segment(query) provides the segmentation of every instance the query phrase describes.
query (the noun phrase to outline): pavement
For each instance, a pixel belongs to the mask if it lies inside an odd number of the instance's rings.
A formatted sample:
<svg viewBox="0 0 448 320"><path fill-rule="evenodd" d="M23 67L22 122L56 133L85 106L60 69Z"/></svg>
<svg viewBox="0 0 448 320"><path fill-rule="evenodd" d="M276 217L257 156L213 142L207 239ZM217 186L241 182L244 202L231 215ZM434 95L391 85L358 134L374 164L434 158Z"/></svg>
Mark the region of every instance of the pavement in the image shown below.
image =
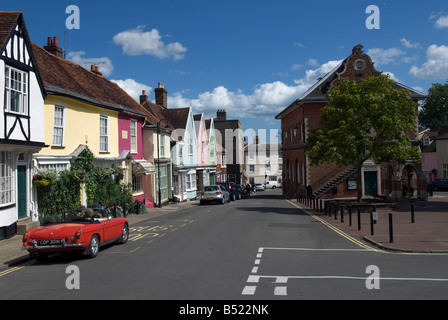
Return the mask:
<svg viewBox="0 0 448 320"><path fill-rule="evenodd" d="M355 238L361 239L383 250L403 252L440 254L441 253L448 253L448 193L437 193L427 201L405 202L396 203L391 205L378 203L376 209L378 216L377 222L373 226L373 235L370 219L370 208L362 210L360 228L358 224L357 210L352 210L351 226L347 207L344 210L344 218L341 222L340 208L335 220L334 211L331 217L319 209L315 209L293 199L289 200ZM22 235L17 235L9 239L0 240L0 270L6 268L23 263L30 258L28 252L22 249ZM165 205L161 208L148 209L146 214L127 216L130 225L151 219L193 206L197 205L197 201ZM392 234L390 231L389 214L392 214ZM414 208L414 219L412 219L411 204Z"/></svg>
<svg viewBox="0 0 448 320"><path fill-rule="evenodd" d="M448 253L448 193L437 192L426 201L404 202L389 204L378 202L376 206L376 211L378 215L377 222L372 225L370 217L371 216L372 206L368 206L361 210L361 223L358 225L358 214L357 209L352 209L351 225L347 206L344 207L343 222L341 220L341 212L339 208L336 218L333 210L331 217L319 208L315 208L312 204L304 204L293 200L297 205L302 207L318 217L330 223L349 235L357 239L361 239L382 250L398 252L443 254ZM393 215L391 224L389 220L389 214Z"/></svg>

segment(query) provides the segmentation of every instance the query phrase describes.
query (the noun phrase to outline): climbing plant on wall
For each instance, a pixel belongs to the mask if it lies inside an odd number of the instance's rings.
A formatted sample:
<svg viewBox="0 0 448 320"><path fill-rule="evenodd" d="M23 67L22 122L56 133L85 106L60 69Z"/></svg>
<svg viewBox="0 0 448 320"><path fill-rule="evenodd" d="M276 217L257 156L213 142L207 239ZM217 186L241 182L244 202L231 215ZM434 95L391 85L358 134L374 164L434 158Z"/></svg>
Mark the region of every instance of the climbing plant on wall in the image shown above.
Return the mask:
<svg viewBox="0 0 448 320"><path fill-rule="evenodd" d="M106 206L112 203L120 204L132 201L132 186L121 183L122 171L119 167L113 166L109 168L95 167L93 153L86 147L79 155L72 165L69 170L64 170L58 174L54 171L49 170L45 171L38 171L34 177L33 180L37 190L39 211L41 217L58 214L66 210L75 208L81 205L81 189L83 185L87 198L87 204L89 207L96 206Z"/></svg>

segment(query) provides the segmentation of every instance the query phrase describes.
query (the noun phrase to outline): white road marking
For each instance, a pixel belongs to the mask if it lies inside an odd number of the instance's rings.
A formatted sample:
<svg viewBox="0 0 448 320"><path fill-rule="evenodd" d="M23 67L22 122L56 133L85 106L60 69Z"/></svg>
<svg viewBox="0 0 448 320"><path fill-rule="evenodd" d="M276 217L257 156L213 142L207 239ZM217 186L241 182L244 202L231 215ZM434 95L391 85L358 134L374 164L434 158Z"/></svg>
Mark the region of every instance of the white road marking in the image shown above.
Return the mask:
<svg viewBox="0 0 448 320"><path fill-rule="evenodd" d="M260 279L264 278L275 279L273 283L280 284L287 284L289 279L312 279L319 280L323 279L332 280L336 280L340 279L347 280L357 280L366 281L369 275L363 276L328 275L291 275L287 276L283 275L261 275L257 274L261 263L262 253L266 250L302 251L331 252L341 251L344 252L356 252L375 253L375 251L364 249L326 249L296 248L286 248L264 247L260 247L256 256L257 258L253 264L257 265L252 268L252 274L248 276L247 283L250 284L259 283ZM448 282L448 278L431 278L417 277L413 278L409 277L380 277L379 281L418 281L441 282ZM274 295L279 296L287 296L287 286L275 286L274 291ZM257 287L252 285L246 285L242 291L242 295L254 295Z"/></svg>

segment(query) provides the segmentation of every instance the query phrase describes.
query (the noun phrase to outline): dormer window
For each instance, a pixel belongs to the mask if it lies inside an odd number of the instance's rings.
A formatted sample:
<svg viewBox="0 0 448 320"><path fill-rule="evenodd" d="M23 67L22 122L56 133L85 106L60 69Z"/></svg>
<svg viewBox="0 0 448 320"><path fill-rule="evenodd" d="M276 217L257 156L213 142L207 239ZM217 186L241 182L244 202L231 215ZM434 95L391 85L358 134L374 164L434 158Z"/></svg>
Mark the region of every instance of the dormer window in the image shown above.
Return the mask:
<svg viewBox="0 0 448 320"><path fill-rule="evenodd" d="M16 113L24 115L28 115L28 75L27 73L8 66L5 66L5 110L8 112Z"/></svg>

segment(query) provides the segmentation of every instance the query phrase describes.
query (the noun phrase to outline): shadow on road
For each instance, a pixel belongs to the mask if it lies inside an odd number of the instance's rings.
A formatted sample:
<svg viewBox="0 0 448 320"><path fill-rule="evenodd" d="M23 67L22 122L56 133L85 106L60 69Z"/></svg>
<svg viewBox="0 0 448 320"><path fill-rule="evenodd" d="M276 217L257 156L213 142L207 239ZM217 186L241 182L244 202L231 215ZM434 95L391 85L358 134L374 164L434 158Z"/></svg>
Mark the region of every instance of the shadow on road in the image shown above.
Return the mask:
<svg viewBox="0 0 448 320"><path fill-rule="evenodd" d="M284 205L286 204L281 197L281 192L272 190L266 191L261 191L251 195L248 199L238 200L237 204L238 204L237 210L240 211L254 212L265 213L271 213L289 215L307 215L306 213L292 206ZM283 205L282 207L276 206L276 204ZM242 201L240 205L239 201Z"/></svg>

